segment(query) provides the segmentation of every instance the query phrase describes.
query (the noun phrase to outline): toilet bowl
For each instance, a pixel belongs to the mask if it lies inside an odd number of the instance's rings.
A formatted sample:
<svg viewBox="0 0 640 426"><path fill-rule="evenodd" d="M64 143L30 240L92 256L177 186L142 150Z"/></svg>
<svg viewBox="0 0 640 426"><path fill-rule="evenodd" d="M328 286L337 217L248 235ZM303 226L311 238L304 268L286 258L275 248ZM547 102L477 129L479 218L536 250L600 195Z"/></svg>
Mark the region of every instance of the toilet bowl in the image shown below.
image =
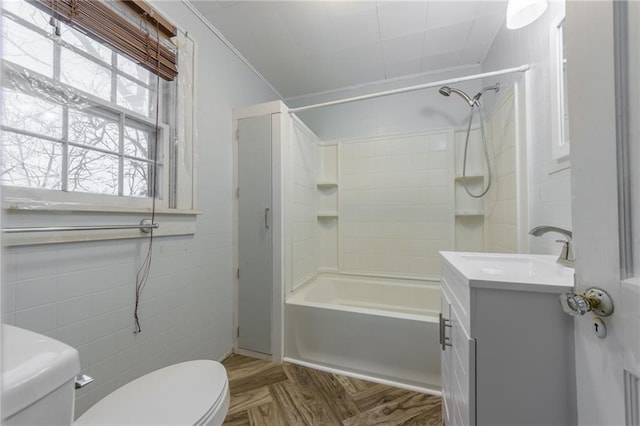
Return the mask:
<svg viewBox="0 0 640 426"><path fill-rule="evenodd" d="M220 363L208 360L189 361L169 366L149 373L125 385L108 395L90 408L73 423L73 417L75 376L80 372L78 352L74 348L45 336L15 327L3 325L2 406L2 424L7 426L20 425L166 425L222 425L228 409L230 398L229 385L225 369Z"/></svg>
<svg viewBox="0 0 640 426"><path fill-rule="evenodd" d="M106 425L222 425L229 406L230 396L226 371L220 363L207 360L198 360L172 365L150 373L127 384L108 395L90 408L75 421L75 426Z"/></svg>

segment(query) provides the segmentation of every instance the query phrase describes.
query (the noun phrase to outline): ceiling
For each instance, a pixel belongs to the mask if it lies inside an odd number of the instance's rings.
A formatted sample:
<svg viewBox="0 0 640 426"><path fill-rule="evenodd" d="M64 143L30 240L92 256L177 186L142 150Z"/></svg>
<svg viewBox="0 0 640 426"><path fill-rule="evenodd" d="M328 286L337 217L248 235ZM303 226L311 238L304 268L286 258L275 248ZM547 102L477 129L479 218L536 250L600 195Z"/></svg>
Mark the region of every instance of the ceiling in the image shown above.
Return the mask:
<svg viewBox="0 0 640 426"><path fill-rule="evenodd" d="M370 83L401 79L438 70L480 64L485 57L498 31L504 24L507 0L491 1L456 1L452 0L396 1L204 1L192 0L193 4L266 79L286 99L334 91Z"/></svg>

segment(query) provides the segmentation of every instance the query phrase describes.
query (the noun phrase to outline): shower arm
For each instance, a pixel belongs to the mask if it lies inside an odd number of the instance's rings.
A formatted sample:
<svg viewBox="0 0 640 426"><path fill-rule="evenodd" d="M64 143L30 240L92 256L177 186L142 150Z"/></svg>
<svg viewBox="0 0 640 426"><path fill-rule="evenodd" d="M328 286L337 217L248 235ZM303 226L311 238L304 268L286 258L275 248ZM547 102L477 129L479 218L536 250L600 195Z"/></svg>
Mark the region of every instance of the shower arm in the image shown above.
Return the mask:
<svg viewBox="0 0 640 426"><path fill-rule="evenodd" d="M493 90L498 93L501 87L500 83L497 83L493 86L489 86L485 87L479 92L474 96L473 100L477 102L478 102L480 98L486 91Z"/></svg>

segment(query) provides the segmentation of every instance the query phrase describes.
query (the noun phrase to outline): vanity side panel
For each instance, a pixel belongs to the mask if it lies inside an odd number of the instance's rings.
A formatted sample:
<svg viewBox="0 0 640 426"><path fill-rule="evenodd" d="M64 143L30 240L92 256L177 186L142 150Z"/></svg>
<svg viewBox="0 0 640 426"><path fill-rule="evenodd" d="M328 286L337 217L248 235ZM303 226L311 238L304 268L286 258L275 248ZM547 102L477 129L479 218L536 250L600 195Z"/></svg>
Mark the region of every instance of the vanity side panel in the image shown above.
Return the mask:
<svg viewBox="0 0 640 426"><path fill-rule="evenodd" d="M443 274L441 279L443 288L447 288L450 294L449 298L452 306L455 306L461 321L463 327L468 333L471 329L471 317L469 309L471 296L468 281L460 272L447 262L442 263Z"/></svg>
<svg viewBox="0 0 640 426"><path fill-rule="evenodd" d="M576 425L574 350L573 339L573 319L564 313L558 304L558 294L504 290L472 289L472 338L476 337L477 375L477 425Z"/></svg>
<svg viewBox="0 0 640 426"><path fill-rule="evenodd" d="M445 337L441 334L444 332L442 323L440 323L440 334L441 362L441 381L442 403L442 416L443 424L449 425L454 423L450 421L452 409L451 384L452 386L451 373L452 363L451 365L452 353L451 346L443 346L442 339ZM441 296L441 316L440 321L450 321L451 317L451 311L450 290L443 281Z"/></svg>

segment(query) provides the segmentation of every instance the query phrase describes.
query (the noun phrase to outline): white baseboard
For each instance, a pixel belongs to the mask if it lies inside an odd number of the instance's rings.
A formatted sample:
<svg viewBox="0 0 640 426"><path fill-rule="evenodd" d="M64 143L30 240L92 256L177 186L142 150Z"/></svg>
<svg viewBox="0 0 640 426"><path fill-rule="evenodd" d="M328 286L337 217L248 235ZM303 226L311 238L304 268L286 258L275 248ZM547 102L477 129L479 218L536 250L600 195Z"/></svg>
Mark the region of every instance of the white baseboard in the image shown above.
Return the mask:
<svg viewBox="0 0 640 426"><path fill-rule="evenodd" d="M272 355L252 351L238 348L236 348L235 350L234 348L234 353L244 356L260 359L265 360L272 361Z"/></svg>

